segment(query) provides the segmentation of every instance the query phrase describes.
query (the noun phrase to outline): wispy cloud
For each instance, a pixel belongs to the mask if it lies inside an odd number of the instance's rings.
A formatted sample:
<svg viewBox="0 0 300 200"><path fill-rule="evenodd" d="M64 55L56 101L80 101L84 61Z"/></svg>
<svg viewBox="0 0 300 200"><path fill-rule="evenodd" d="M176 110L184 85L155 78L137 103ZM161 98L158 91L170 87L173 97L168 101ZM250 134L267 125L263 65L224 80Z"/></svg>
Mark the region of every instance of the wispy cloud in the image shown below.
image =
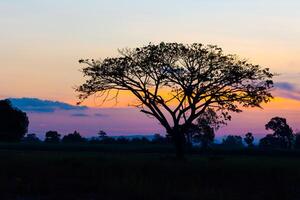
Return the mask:
<svg viewBox="0 0 300 200"><path fill-rule="evenodd" d="M56 111L62 110L63 111L82 111L87 109L87 107L83 106L76 106L69 104L57 101L42 100L37 98L10 98L10 100L14 106L24 111L28 112L47 113L52 113Z"/></svg>
<svg viewBox="0 0 300 200"><path fill-rule="evenodd" d="M89 117L90 115L83 113L74 113L70 115L73 117Z"/></svg>
<svg viewBox="0 0 300 200"><path fill-rule="evenodd" d="M93 115L96 117L108 117L108 114L96 113Z"/></svg>
<svg viewBox="0 0 300 200"><path fill-rule="evenodd" d="M295 85L292 84L288 82L278 82L274 84L275 87L281 89L290 91L294 91L295 89Z"/></svg>
<svg viewBox="0 0 300 200"><path fill-rule="evenodd" d="M279 96L296 100L299 100L300 102L300 90L297 86L297 85L287 82L278 82L274 84L276 90L275 91L275 95Z"/></svg>

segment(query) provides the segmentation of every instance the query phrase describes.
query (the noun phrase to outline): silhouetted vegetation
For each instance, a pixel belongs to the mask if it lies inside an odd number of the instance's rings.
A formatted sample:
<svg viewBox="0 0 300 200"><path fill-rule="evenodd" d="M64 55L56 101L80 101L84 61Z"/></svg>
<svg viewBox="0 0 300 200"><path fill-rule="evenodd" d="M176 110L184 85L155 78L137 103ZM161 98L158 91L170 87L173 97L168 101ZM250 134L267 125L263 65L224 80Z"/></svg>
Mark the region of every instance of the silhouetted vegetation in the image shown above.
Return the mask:
<svg viewBox="0 0 300 200"><path fill-rule="evenodd" d="M254 137L252 133L250 132L248 132L245 136L244 140L245 142L248 146L249 147L253 147L254 146L253 141L254 143Z"/></svg>
<svg viewBox="0 0 300 200"><path fill-rule="evenodd" d="M293 134L293 130L291 128L287 123L286 119L284 118L279 117L275 117L271 119L265 126L267 130L270 129L274 131L273 136L273 137L277 139L280 144L281 147L284 148L292 148L294 136Z"/></svg>
<svg viewBox="0 0 300 200"><path fill-rule="evenodd" d="M178 158L183 158L186 142L186 135L189 131L194 121L208 109L212 109L225 119L229 119L229 112L240 112L242 107L258 107L263 103L269 102L272 97L269 90L273 84L272 79L273 75L268 69L249 63L245 60L239 60L237 56L229 55L224 54L222 49L216 46L211 45L205 46L201 44L184 45L180 43L161 43L158 45L150 44L144 47L120 51L121 56L97 61L93 60L79 60L79 62L86 65L82 73L89 79L76 90L80 93L79 97L81 101L96 93L103 96L103 101L116 98L120 91L128 91L135 96L138 101L137 106L144 113L152 117L156 118L165 129L167 134L171 137L176 148L176 154ZM115 91L113 98L108 98L111 91ZM167 90L170 95L163 95Z"/></svg>
<svg viewBox="0 0 300 200"><path fill-rule="evenodd" d="M79 132L75 131L74 132L66 135L62 138L62 142L65 143L82 143L86 141L86 139L81 136Z"/></svg>
<svg viewBox="0 0 300 200"><path fill-rule="evenodd" d="M214 110L208 110L199 117L196 124L192 124L191 129L185 134L187 144L190 140L186 160L182 161L173 158L174 147L172 145L172 137L154 134L152 138L140 137L130 138L109 136L105 131L100 131L91 139L83 138L77 130L62 137L57 131L48 131L45 135L45 143L41 142L35 133L27 134L20 143L0 143L0 199L150 199L227 199L262 200L266 199L279 200L299 199L300 163L299 159L300 134L294 134L284 118L274 117L266 125L266 129L270 129L275 132L261 139L257 148L254 144L254 136L250 132L245 135L244 141L250 148L243 148L243 137L234 135L229 135L223 139L222 144L214 144L214 132L220 125L225 124L224 118L220 118ZM200 142L202 148L195 146L195 142Z"/></svg>
<svg viewBox="0 0 300 200"><path fill-rule="evenodd" d="M296 133L295 136L295 144L294 145L295 149L300 149L300 133Z"/></svg>
<svg viewBox="0 0 300 200"><path fill-rule="evenodd" d="M169 138L168 137L164 137L159 134L154 134L154 136L151 142L153 144L170 144L171 142Z"/></svg>
<svg viewBox="0 0 300 200"><path fill-rule="evenodd" d="M241 136L229 135L227 137L222 140L222 146L230 148L242 148L243 146L243 141Z"/></svg>
<svg viewBox="0 0 300 200"><path fill-rule="evenodd" d="M16 142L21 140L23 136L27 133L29 122L28 118L25 112L23 112L20 110L16 108L14 108L9 100L0 100L0 141L3 142Z"/></svg>
<svg viewBox="0 0 300 200"><path fill-rule="evenodd" d="M200 142L201 144L201 148L204 150L208 149L214 141L215 135L215 130L217 130L222 124L226 124L225 120L231 119L229 117L228 119L220 118L215 111L211 109L207 109L203 114L199 116L197 120L197 124L192 124L191 127L187 133L187 142L190 147L194 142Z"/></svg>
<svg viewBox="0 0 300 200"><path fill-rule="evenodd" d="M42 141L35 135L37 134L32 133L31 134L27 134L22 140L22 142L29 143L38 143Z"/></svg>
<svg viewBox="0 0 300 200"><path fill-rule="evenodd" d="M99 135L97 136L101 139L105 139L103 138L107 137L107 133L105 131L101 130L97 133Z"/></svg>
<svg viewBox="0 0 300 200"><path fill-rule="evenodd" d="M150 142L147 138L143 137L141 138L133 138L131 141L132 144L149 144Z"/></svg>
<svg viewBox="0 0 300 200"><path fill-rule="evenodd" d="M46 131L45 138L45 142L48 143L59 143L60 141L60 139L61 135L56 131L48 131L47 133Z"/></svg>

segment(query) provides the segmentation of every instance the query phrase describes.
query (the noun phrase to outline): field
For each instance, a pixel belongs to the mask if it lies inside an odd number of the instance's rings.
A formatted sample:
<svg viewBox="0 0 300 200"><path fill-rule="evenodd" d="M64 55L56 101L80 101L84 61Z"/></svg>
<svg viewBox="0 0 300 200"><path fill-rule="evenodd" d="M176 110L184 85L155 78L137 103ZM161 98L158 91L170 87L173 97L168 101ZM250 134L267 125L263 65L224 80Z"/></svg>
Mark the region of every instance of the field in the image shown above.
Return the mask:
<svg viewBox="0 0 300 200"><path fill-rule="evenodd" d="M37 146L25 147L21 145L0 145L0 199L113 199L175 199L224 199L229 200L240 199L244 200L251 199L262 199L267 200L279 199L283 200L287 199L292 200L300 199L300 160L297 155L291 156L266 156L235 154L189 154L185 160L176 160L168 148L160 153L153 151L146 151L144 146L139 154L138 148L130 147L123 145L124 151L122 151L122 146L116 147L108 146L89 149L79 146L68 147L57 146L44 148ZM114 151L111 149L119 149Z"/></svg>

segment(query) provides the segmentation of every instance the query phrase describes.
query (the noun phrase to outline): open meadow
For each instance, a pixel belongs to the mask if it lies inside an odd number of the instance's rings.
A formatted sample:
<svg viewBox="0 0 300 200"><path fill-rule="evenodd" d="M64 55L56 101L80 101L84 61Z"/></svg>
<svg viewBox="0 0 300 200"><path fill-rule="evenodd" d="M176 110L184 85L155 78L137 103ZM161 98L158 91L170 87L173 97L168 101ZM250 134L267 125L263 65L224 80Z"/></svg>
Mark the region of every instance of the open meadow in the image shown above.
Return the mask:
<svg viewBox="0 0 300 200"><path fill-rule="evenodd" d="M291 156L277 155L247 155L236 150L231 156L228 152L222 155L221 151L213 154L190 154L183 160L177 160L168 150L156 149L165 153L152 153L145 150L145 146L140 147L143 153L139 153L139 148L126 145L111 148L110 145L95 146L90 149L77 145L70 146L55 145L42 148L38 145L25 147L21 145L6 145L2 144L0 149L0 199L150 199L231 199L259 199L300 199L300 159L296 154ZM155 152L155 145L147 148Z"/></svg>

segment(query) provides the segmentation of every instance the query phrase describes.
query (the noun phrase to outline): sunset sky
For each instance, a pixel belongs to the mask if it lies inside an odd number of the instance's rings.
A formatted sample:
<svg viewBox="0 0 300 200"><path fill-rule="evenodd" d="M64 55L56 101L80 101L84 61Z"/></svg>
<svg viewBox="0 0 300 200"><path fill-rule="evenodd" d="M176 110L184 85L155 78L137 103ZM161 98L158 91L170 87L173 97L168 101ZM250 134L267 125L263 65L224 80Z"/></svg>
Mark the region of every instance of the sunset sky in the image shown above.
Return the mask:
<svg viewBox="0 0 300 200"><path fill-rule="evenodd" d="M81 67L77 61L82 58L102 58L118 55L118 48L134 47L162 41L171 42L215 44L223 48L226 53L233 53L247 59L254 64L259 64L278 74L275 78L274 101L266 106L264 110L254 109L248 110L238 116L234 115L233 121L226 127L220 130L220 134L230 133L243 134L249 130L257 134L264 133L264 124L273 116L284 116L296 131L300 129L300 0L253 0L249 1L233 0L185 0L154 0L150 1L142 0L28 0L0 0L0 99L26 97L44 99L75 104L77 99L73 88L85 81L80 71ZM118 106L102 105L106 108L90 108L86 113L104 112L111 117L101 117L93 115L71 117L64 111L56 111L52 114L35 112L30 113L31 122L30 131L42 132L53 128L66 132L76 129L87 135L94 133L101 127L114 134L127 134L140 133L144 134L163 131L156 122L145 117L137 111L127 107L129 101L123 98ZM91 107L97 107L97 103L90 99L85 104ZM111 122L118 119L119 123L116 127Z"/></svg>

